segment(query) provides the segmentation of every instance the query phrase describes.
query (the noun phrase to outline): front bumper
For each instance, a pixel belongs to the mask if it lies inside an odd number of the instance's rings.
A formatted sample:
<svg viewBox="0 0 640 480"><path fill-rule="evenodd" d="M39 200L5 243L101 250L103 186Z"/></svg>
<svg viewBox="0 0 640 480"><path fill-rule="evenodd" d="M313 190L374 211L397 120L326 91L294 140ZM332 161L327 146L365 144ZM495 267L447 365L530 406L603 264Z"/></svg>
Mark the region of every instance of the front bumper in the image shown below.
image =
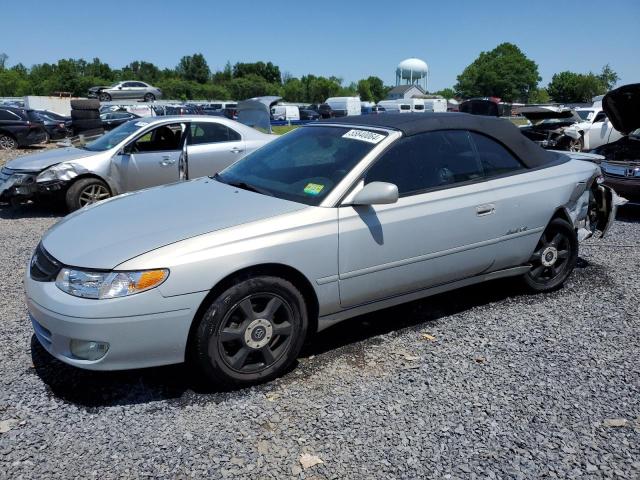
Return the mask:
<svg viewBox="0 0 640 480"><path fill-rule="evenodd" d="M3 168L0 173L0 201L9 201L12 199L29 199L39 195L44 195L57 192L66 188L69 182L65 181L36 182L36 177L41 172L27 172L15 171Z"/></svg>
<svg viewBox="0 0 640 480"><path fill-rule="evenodd" d="M24 279L29 315L37 338L44 348L57 359L74 366L91 370L117 370L150 367L183 362L190 328L196 312L208 292L200 292L172 297L163 297L157 289L129 297L106 300L93 300L74 297L59 290L53 282L35 282L27 272ZM71 339L104 342L110 344L106 354L98 360L92 361L77 358L70 352Z"/></svg>

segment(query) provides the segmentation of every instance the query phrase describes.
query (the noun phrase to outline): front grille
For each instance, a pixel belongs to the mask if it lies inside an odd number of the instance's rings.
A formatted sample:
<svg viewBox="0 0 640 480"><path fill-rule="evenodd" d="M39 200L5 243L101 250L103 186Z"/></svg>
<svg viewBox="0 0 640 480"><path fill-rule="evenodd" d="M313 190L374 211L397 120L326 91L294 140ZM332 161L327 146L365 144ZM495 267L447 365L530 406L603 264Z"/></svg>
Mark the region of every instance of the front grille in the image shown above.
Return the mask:
<svg viewBox="0 0 640 480"><path fill-rule="evenodd" d="M33 280L43 282L47 282L55 280L61 268L61 264L50 255L46 251L42 246L42 244L39 244L31 260L30 267L30 275Z"/></svg>

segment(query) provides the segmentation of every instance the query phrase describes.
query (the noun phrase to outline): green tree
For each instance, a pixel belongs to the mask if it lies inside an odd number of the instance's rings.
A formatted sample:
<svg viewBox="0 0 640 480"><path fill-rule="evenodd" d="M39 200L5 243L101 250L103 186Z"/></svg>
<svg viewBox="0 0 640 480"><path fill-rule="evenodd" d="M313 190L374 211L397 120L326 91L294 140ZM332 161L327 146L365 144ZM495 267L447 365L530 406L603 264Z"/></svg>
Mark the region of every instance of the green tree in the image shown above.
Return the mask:
<svg viewBox="0 0 640 480"><path fill-rule="evenodd" d="M388 92L388 88L385 87L383 81L379 77L375 76L370 76L366 79L370 90L372 98L372 101L377 102L385 98Z"/></svg>
<svg viewBox="0 0 640 480"><path fill-rule="evenodd" d="M537 64L526 57L522 51L515 45L510 43L502 43L489 52L481 52L478 58L463 71L457 78L458 82L454 88L461 97L491 96L498 97L506 101L527 101L531 92L535 90L540 79Z"/></svg>
<svg viewBox="0 0 640 480"><path fill-rule="evenodd" d="M362 101L373 101L373 95L370 84L368 79L360 79L357 84L357 91Z"/></svg>
<svg viewBox="0 0 640 480"><path fill-rule="evenodd" d="M4 70L8 59L8 55L5 53L0 53L0 70Z"/></svg>
<svg viewBox="0 0 640 480"><path fill-rule="evenodd" d="M529 99L529 103L542 104L548 103L552 100L547 90L543 88L540 89L537 89L531 93Z"/></svg>
<svg viewBox="0 0 640 480"><path fill-rule="evenodd" d="M601 73L597 76L605 87L607 91L611 90L615 86L619 79L619 77L617 73L611 69L610 65L608 63L602 67Z"/></svg>
<svg viewBox="0 0 640 480"><path fill-rule="evenodd" d="M292 102L304 102L308 101L305 92L305 88L301 80L295 77L291 77L286 80L283 85L281 91L281 95L284 100Z"/></svg>
<svg viewBox="0 0 640 480"><path fill-rule="evenodd" d="M232 79L227 86L233 98L237 100L242 100L258 96L275 95L279 94L280 85L268 82L261 76L254 74L248 74L248 75Z"/></svg>
<svg viewBox="0 0 640 480"><path fill-rule="evenodd" d="M454 89L452 88L445 88L434 93L435 95L439 95L446 99L450 99L456 97L456 93Z"/></svg>
<svg viewBox="0 0 640 480"><path fill-rule="evenodd" d="M185 80L194 81L202 84L209 80L211 73L208 65L203 55L199 53L189 56L183 56L179 64L176 69L176 71L181 78Z"/></svg>
<svg viewBox="0 0 640 480"><path fill-rule="evenodd" d="M279 67L270 62L265 63L261 61L253 63L236 63L233 67L233 78L239 78L246 77L251 75L260 76L268 83L275 83L280 84L282 81Z"/></svg>
<svg viewBox="0 0 640 480"><path fill-rule="evenodd" d="M555 102L569 103L578 102L590 102L594 96L605 93L608 89L607 86L600 77L592 73L582 74L568 71L564 71L553 75L551 81L548 86L548 93Z"/></svg>

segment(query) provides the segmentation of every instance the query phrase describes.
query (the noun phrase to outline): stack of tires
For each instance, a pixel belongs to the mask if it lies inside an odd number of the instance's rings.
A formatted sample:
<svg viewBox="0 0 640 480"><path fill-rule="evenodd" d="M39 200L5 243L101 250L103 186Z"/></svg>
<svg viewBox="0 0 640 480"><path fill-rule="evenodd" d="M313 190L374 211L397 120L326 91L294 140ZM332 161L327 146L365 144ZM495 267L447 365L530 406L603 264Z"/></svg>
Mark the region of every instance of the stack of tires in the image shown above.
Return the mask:
<svg viewBox="0 0 640 480"><path fill-rule="evenodd" d="M81 134L87 136L99 135L104 133L102 122L100 118L100 102L96 99L76 99L71 101L71 114L73 135L76 136Z"/></svg>

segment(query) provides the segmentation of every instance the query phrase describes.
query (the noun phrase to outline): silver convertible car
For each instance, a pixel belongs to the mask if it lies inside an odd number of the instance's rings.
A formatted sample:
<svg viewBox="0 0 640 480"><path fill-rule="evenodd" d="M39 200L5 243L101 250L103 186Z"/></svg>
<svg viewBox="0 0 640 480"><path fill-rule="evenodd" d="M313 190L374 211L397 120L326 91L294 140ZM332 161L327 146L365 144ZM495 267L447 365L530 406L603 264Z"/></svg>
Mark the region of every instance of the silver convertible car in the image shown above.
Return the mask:
<svg viewBox="0 0 640 480"><path fill-rule="evenodd" d="M0 201L16 201L53 195L62 197L70 211L116 195L186 179L212 175L277 137L225 118L193 115L189 116L169 116L140 118L123 124L84 146L50 150L17 158L7 163L0 173Z"/></svg>
<svg viewBox="0 0 640 480"><path fill-rule="evenodd" d="M600 171L596 164L562 153L542 150L507 120L452 113L425 113L348 117L302 127L279 138L212 177L146 190L95 204L70 215L48 231L36 249L24 276L28 309L38 341L55 357L74 366L96 370L127 369L192 361L212 382L239 387L272 378L293 364L307 336L350 317L471 284L503 277L516 277L535 292L558 288L571 273L577 261L579 238L606 231L616 209L616 193L600 184Z"/></svg>

